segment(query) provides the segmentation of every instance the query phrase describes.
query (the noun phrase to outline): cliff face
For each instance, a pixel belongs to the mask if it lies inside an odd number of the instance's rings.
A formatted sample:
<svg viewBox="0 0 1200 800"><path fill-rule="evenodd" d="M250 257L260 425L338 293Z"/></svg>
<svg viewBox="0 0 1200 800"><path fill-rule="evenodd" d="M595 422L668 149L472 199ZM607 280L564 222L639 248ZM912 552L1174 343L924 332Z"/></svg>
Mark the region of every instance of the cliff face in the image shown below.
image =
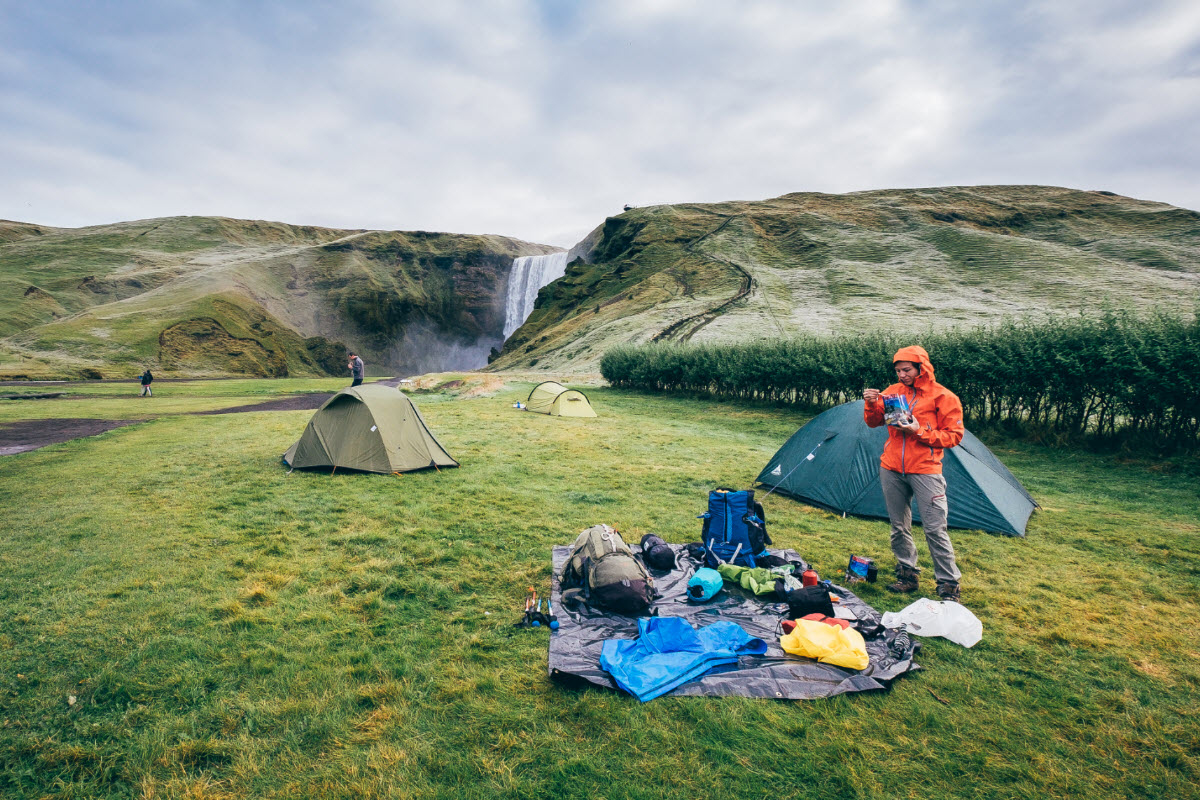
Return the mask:
<svg viewBox="0 0 1200 800"><path fill-rule="evenodd" d="M530 319L509 338L492 367L593 372L603 351L615 344L656 340L737 340L856 330L940 327L986 322L1005 316L1075 313L1109 302L1124 305L1193 308L1200 294L1200 213L1100 192L1033 186L991 186L879 191L837 195L797 193L766 201L675 205L635 209L608 219L575 249L565 277L542 290Z"/></svg>
<svg viewBox="0 0 1200 800"><path fill-rule="evenodd" d="M332 312L312 324L326 331L339 330L344 337L357 339L366 356L396 372L409 373L482 366L489 352L503 343L504 302L508 276L514 258L553 250L498 237L460 236L448 234L377 232L325 245L313 268L296 283L299 291L312 291L325 298Z"/></svg>
<svg viewBox="0 0 1200 800"><path fill-rule="evenodd" d="M507 274L515 257L540 254L555 249L501 237L415 232L349 231L217 218L169 218L73 230L0 222L0 369L0 373L65 376L98 372L123 376L148 365L171 375L241 374L266 376L344 374L347 347L361 353L374 374L419 372L480 366L502 341Z"/></svg>

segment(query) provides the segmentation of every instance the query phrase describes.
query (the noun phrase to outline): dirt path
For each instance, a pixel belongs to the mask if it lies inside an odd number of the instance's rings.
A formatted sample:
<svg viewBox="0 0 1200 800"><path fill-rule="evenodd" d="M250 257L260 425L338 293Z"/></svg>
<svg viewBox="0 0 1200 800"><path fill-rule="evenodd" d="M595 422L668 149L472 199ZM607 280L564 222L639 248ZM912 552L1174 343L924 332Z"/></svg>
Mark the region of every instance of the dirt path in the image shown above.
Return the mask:
<svg viewBox="0 0 1200 800"><path fill-rule="evenodd" d="M49 445L84 437L94 436L109 430L146 421L142 419L124 420L90 419L84 418L68 418L66 419L45 419L23 420L0 425L0 456L26 452Z"/></svg>
<svg viewBox="0 0 1200 800"><path fill-rule="evenodd" d="M262 411L305 410L314 410L320 408L334 393L313 394L293 396L259 403L205 411L191 412L195 415L214 415Z"/></svg>

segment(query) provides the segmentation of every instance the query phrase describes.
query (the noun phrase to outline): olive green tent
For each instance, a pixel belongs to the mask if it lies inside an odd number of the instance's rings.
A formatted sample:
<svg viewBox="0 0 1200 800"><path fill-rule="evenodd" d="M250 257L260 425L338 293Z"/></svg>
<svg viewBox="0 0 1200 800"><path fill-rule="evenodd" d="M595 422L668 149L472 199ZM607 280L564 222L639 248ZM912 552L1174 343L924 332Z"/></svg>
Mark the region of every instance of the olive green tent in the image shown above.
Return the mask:
<svg viewBox="0 0 1200 800"><path fill-rule="evenodd" d="M283 456L284 463L293 468L342 468L381 473L403 472L433 467L455 467L459 464L448 454L429 430L418 410L408 397L397 389L377 383L344 389L333 396L314 414L300 438Z"/></svg>
<svg viewBox="0 0 1200 800"><path fill-rule="evenodd" d="M571 390L553 381L548 381L540 384L532 390L526 403L526 410L551 415L573 417L597 417L585 394L576 390Z"/></svg>

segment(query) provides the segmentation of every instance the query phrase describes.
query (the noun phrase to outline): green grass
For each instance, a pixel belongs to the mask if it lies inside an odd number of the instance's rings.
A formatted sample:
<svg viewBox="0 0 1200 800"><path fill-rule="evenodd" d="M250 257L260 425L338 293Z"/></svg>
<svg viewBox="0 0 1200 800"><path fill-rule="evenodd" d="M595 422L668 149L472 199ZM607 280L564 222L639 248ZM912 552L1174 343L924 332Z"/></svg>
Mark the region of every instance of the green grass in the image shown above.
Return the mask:
<svg viewBox="0 0 1200 800"><path fill-rule="evenodd" d="M1033 516L1026 541L956 531L965 602L984 621L984 640L971 650L928 639L919 659L925 670L898 680L890 692L794 703L729 698L663 698L644 705L616 693L559 689L546 676L546 633L512 629L526 584L548 589L550 548L597 521L615 525L634 541L650 530L675 543L694 540L708 488L748 485L775 449L807 418L794 411L587 389L599 419L563 420L516 412L531 384L511 384L495 397L419 396L422 414L462 468L394 476L287 473L278 456L300 434L310 411L204 416L170 416L191 402L241 404L284 390L324 389L323 382L222 381L164 385L150 422L0 460L0 599L0 797L850 797L1192 797L1200 769L1198 624L1200 500L1186 471L1004 441L990 443L1046 508ZM765 500L772 536L832 576L853 552L889 563L885 522L839 518L773 495ZM137 397L68 401L18 401L0 406L6 419L143 412ZM908 601L867 585L862 596L882 610L899 609Z"/></svg>

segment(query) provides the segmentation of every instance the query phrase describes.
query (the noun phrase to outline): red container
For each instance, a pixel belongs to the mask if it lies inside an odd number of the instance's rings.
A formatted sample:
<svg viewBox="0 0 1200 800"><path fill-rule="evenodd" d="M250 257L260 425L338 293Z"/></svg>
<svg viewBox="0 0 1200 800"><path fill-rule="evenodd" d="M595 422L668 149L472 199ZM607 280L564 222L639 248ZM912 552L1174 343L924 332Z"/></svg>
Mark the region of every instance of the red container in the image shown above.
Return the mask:
<svg viewBox="0 0 1200 800"><path fill-rule="evenodd" d="M806 587L818 585L818 575L813 569L808 569L802 573L801 579L802 585Z"/></svg>

